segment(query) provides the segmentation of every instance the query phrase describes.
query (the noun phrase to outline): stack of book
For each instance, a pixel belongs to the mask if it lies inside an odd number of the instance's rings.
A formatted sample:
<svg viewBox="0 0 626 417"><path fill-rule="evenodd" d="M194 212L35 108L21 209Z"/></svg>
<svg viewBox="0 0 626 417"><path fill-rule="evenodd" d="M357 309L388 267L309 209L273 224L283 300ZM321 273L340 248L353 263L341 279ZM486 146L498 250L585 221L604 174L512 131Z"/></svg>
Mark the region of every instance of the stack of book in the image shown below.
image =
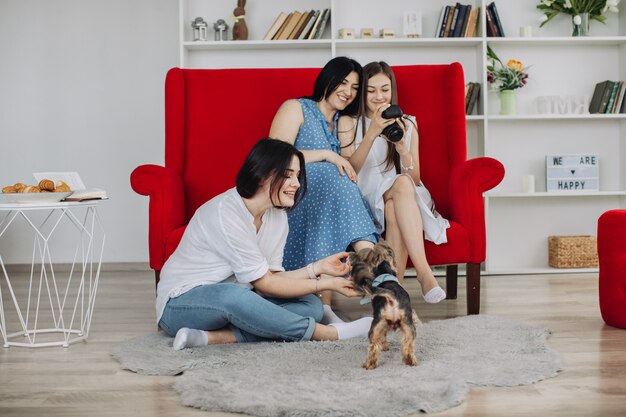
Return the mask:
<svg viewBox="0 0 626 417"><path fill-rule="evenodd" d="M454 5L442 7L438 23L436 27L437 31L434 37L471 37L475 36L477 29L479 12L480 8L474 7L471 5L465 5L458 3Z"/></svg>
<svg viewBox="0 0 626 417"><path fill-rule="evenodd" d="M293 40L320 39L323 34L330 16L330 9L313 10L302 12L296 11L289 13L281 12L277 17L266 34L263 40Z"/></svg>
<svg viewBox="0 0 626 417"><path fill-rule="evenodd" d="M478 111L476 104L480 95L481 84L476 82L471 82L465 85L465 95L466 115L471 115L476 107Z"/></svg>
<svg viewBox="0 0 626 417"><path fill-rule="evenodd" d="M613 81L607 80L596 84L592 98L589 107L589 113L601 113L605 114L616 113L626 113L626 106L624 105L625 85L624 81Z"/></svg>
<svg viewBox="0 0 626 417"><path fill-rule="evenodd" d="M487 37L505 37L501 21L496 7L495 2L491 2L486 9L486 19Z"/></svg>

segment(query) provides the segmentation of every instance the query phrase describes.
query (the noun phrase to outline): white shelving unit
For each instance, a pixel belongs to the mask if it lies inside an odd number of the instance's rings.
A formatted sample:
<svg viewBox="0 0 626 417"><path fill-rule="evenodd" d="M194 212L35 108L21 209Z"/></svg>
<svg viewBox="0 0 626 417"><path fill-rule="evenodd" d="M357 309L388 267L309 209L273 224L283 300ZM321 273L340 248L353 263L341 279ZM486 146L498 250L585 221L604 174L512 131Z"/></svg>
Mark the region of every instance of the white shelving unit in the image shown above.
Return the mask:
<svg viewBox="0 0 626 417"><path fill-rule="evenodd" d="M485 195L487 227L487 258L484 266L486 274L576 272L588 272L596 269L553 269L548 266L547 237L551 235L596 235L597 217L610 208L626 208L626 114L538 114L537 98L549 96L591 98L595 84L604 80L626 80L626 5L621 4L619 15L608 13L606 25L592 20L589 37L572 37L570 16L560 15L539 29L540 11L536 9L537 0L496 1L506 38L486 38L485 7L491 0L464 1L481 10L477 37L470 38L434 38L441 8L456 2L444 0L417 2L410 0L318 0L249 2L245 12L250 40L193 42L190 22L199 15L209 23L209 37L214 36L210 26L221 17L232 27L235 1L215 0L180 0L180 66L187 68L319 67L334 56L347 55L364 64L374 60L384 60L393 65L428 64L461 62L467 81L479 81L482 85L477 114L467 116L468 157L490 156L502 161L507 174L499 186ZM598 154L600 167L600 192L547 193L545 183L545 154ZM491 46L503 61L514 58L529 66L529 83L517 91L517 115L500 117L498 96L486 88L486 45ZM331 8L331 18L321 40L262 41L278 13ZM374 28L375 35L382 27L395 29L396 39L337 39L339 28L353 28L358 37L360 28ZM422 12L422 37L402 38L402 12L417 10ZM535 193L522 193L521 177L533 174L537 180ZM523 38L518 34L522 26L532 26L533 37Z"/></svg>

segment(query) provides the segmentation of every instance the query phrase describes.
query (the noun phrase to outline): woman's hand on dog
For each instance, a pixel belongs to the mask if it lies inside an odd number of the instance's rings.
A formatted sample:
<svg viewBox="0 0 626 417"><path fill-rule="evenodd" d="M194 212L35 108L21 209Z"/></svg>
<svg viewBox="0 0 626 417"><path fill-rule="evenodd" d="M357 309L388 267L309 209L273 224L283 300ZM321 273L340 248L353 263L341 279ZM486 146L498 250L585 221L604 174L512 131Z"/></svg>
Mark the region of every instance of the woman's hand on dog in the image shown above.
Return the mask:
<svg viewBox="0 0 626 417"><path fill-rule="evenodd" d="M350 271L350 265L347 252L341 252L329 256L318 261L314 265L315 274L318 275L324 274L333 276L337 277L346 276Z"/></svg>
<svg viewBox="0 0 626 417"><path fill-rule="evenodd" d="M360 297L364 294L354 288L353 280L345 278L333 277L335 278L329 278L325 280L331 284L331 289L347 297Z"/></svg>

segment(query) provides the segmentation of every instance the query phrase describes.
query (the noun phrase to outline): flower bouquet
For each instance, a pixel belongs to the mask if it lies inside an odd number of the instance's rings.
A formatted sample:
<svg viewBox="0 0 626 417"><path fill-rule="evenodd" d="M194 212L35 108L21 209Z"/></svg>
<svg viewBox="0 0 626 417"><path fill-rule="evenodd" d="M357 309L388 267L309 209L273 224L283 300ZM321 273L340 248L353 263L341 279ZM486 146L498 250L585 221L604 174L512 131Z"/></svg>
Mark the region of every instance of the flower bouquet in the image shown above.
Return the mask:
<svg viewBox="0 0 626 417"><path fill-rule="evenodd" d="M606 19L605 13L608 11L615 13L619 13L618 5L621 0L541 0L536 7L544 13L540 18L540 28L551 20L557 15L561 13L571 15L574 28L573 36L586 35L590 19L605 23Z"/></svg>
<svg viewBox="0 0 626 417"><path fill-rule="evenodd" d="M487 71L487 80L491 87L499 92L509 90L514 90L522 87L526 85L528 79L527 68L524 68L521 62L513 59L510 59L505 66L490 46L487 46L487 56L488 60Z"/></svg>

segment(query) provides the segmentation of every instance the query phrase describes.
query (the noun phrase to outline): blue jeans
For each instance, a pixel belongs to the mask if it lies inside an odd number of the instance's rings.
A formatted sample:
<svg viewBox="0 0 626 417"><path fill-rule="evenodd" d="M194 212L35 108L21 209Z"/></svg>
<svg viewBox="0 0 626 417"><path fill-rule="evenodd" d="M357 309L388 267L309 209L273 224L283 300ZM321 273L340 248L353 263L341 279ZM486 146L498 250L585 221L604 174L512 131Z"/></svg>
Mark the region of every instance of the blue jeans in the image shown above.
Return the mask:
<svg viewBox="0 0 626 417"><path fill-rule="evenodd" d="M322 301L314 294L292 299L264 298L253 291L236 284L228 283L198 286L175 298L169 299L159 322L159 327L172 337L183 327L210 331L220 329L230 324L238 343L272 340L293 341L305 341L311 339L316 322L321 320L323 313Z"/></svg>

